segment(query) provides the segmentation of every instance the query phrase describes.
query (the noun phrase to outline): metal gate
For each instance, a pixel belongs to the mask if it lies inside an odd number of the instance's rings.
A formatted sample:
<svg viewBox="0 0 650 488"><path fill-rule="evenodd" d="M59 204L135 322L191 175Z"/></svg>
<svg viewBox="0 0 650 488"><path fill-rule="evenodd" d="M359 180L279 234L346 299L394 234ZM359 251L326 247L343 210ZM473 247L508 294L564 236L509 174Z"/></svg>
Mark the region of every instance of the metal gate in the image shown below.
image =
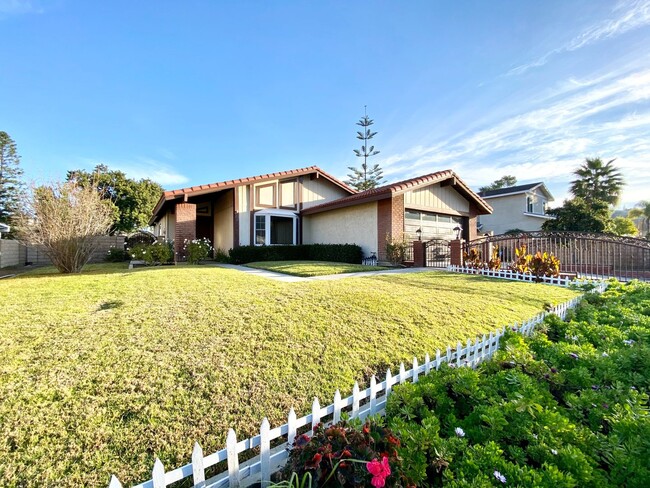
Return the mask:
<svg viewBox="0 0 650 488"><path fill-rule="evenodd" d="M451 255L449 241L442 239L433 239L424 243L425 266L432 267L445 268L451 264Z"/></svg>

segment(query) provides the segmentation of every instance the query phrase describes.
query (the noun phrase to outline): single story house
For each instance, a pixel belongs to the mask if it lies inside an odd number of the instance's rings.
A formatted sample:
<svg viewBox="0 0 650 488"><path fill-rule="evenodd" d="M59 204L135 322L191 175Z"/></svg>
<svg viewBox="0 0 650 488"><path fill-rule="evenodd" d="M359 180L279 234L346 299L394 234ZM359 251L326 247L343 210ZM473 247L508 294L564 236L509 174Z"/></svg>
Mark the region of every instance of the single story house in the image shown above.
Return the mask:
<svg viewBox="0 0 650 488"><path fill-rule="evenodd" d="M491 214L482 215L479 219L479 228L482 234L491 232L495 235L502 234L510 230L539 231L544 221L554 218L546 214L548 203L555 200L543 181L528 184L520 185L494 190L479 192L478 195L488 202L493 209Z"/></svg>
<svg viewBox="0 0 650 488"><path fill-rule="evenodd" d="M154 209L150 224L154 227L156 235L175 241L176 250L180 253L185 239L208 238L215 248L226 250L237 246L324 243L352 243L360 245L365 256L374 253L382 260L387 236L410 241L417 239L419 229L422 240L436 239L451 240L456 234L455 228L461 227L464 239L476 238L476 216L491 213L491 206L475 193L450 169L359 192L316 166L304 168L220 182L164 192Z"/></svg>

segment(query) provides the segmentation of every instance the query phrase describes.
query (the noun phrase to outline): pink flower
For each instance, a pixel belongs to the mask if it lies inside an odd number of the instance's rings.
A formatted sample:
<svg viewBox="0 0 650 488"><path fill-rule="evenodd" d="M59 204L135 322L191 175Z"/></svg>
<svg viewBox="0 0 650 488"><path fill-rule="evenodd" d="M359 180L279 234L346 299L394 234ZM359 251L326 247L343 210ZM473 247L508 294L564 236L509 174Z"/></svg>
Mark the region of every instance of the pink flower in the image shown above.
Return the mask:
<svg viewBox="0 0 650 488"><path fill-rule="evenodd" d="M385 455L380 463L376 458L366 464L367 469L373 477L371 481L372 486L376 488L383 488L385 485L385 480L391 473L390 467L388 461L388 459Z"/></svg>

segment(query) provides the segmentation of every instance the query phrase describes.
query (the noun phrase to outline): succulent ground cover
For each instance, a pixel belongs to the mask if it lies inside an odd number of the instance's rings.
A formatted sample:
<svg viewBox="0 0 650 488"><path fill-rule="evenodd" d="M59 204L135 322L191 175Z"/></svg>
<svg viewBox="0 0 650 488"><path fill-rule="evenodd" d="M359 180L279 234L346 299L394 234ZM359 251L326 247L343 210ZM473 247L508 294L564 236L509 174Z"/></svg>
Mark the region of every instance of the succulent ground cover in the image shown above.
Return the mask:
<svg viewBox="0 0 650 488"><path fill-rule="evenodd" d="M445 367L413 384L397 387L387 403L387 423L402 443L399 451L404 475L418 486L481 487L498 486L591 487L650 487L650 417L648 413L648 392L650 388L650 285L634 282L628 285L614 284L603 295L589 295L576 310L569 313L566 322L552 315L530 339L513 332L506 335L496 356L477 369Z"/></svg>
<svg viewBox="0 0 650 488"><path fill-rule="evenodd" d="M390 268L378 266L366 266L362 265L319 261L266 261L245 264L246 266L258 269L262 269L301 277L307 277L327 275L347 273L352 273L385 270Z"/></svg>
<svg viewBox="0 0 650 488"><path fill-rule="evenodd" d="M197 440L208 454L224 447L227 428L234 427L240 439L256 433L264 415L275 425L282 424L291 405L300 413L307 413L314 396L329 403L336 388L349 395L353 382L395 366L443 346L538 314L548 303L557 304L576 296L576 292L556 287L437 272L356 278L348 280L305 283L282 283L216 267L185 266L127 269L124 263L89 266L81 275L61 275L45 268L0 282L0 486L106 486L112 472L126 485L149 479L155 455L170 469L190 462L192 446Z"/></svg>

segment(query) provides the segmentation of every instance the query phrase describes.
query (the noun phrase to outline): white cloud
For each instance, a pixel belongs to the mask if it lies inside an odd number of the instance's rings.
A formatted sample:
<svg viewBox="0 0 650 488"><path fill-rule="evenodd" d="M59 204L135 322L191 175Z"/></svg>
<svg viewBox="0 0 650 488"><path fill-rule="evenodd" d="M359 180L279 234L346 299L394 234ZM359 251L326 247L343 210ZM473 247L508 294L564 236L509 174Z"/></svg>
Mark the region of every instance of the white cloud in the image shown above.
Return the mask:
<svg viewBox="0 0 650 488"><path fill-rule="evenodd" d="M174 187L182 185L188 182L190 179L178 172L168 164L155 159L142 157L135 160L136 161L107 163L109 168L121 170L131 178L138 179L146 178L158 183L164 187Z"/></svg>
<svg viewBox="0 0 650 488"><path fill-rule="evenodd" d="M547 100L544 106L538 101L531 107L511 117L506 117L487 127L445 140L432 140L429 144L416 146L382 160L383 172L392 179L401 179L440 169L451 168L458 172L464 180L475 187L488 183L505 174L512 174L522 182L543 180L552 187L557 200L564 198L575 169L587 157L618 158L616 163L628 181L623 194L624 203L648 198L650 184L650 78L650 67L616 76L605 76L581 82L578 90L562 90Z"/></svg>
<svg viewBox="0 0 650 488"><path fill-rule="evenodd" d="M545 65L551 57L564 52L571 52L605 39L614 38L630 31L650 24L650 0L639 0L634 2L620 2L613 10L615 17L591 26L562 46L552 50L535 60L516 67L508 71L507 75L519 75L533 68Z"/></svg>

